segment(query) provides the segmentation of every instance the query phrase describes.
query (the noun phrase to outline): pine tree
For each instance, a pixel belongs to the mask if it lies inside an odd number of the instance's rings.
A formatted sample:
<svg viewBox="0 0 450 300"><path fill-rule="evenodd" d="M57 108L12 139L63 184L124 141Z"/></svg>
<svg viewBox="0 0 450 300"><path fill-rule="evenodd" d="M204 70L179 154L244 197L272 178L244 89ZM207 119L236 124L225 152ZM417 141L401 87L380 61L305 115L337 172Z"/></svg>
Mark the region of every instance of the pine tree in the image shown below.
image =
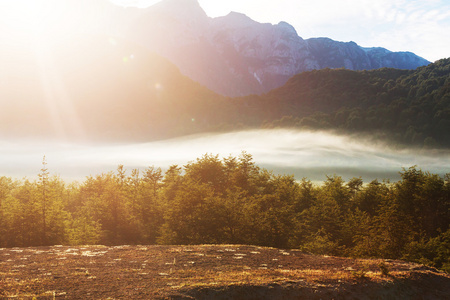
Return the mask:
<svg viewBox="0 0 450 300"><path fill-rule="evenodd" d="M42 218L42 244L45 245L47 244L47 226L46 222L47 206L48 199L47 193L49 178L49 172L47 166L46 156L44 154L43 158L41 171L38 175L39 179L39 184L41 191Z"/></svg>

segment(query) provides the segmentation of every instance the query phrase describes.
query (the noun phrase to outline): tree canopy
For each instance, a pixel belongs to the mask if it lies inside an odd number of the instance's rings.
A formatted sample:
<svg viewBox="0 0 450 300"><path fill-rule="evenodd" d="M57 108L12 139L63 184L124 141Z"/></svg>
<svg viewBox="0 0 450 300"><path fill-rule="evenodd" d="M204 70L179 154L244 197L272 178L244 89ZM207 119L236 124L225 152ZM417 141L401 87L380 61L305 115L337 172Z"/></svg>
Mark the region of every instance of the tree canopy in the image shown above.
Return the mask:
<svg viewBox="0 0 450 300"><path fill-rule="evenodd" d="M346 132L356 132L369 134L376 137L387 139L403 144L430 147L450 147L450 59L442 59L430 65L413 70L382 69L369 71L353 71L342 69L329 69L306 72L293 77L285 86L271 92L264 97L269 106L266 127L287 127L321 129L336 129Z"/></svg>

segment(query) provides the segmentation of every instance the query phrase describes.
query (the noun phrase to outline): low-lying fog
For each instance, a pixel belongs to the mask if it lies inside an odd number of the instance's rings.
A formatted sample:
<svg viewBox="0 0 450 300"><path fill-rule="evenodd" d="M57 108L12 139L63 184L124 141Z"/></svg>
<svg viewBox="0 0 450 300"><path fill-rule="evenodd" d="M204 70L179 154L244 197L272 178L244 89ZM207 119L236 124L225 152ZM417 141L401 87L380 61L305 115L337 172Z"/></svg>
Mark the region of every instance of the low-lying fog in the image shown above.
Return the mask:
<svg viewBox="0 0 450 300"><path fill-rule="evenodd" d="M366 182L376 178L380 180L387 179L394 181L400 178L398 172L405 168L416 165L423 170L442 175L450 171L450 151L397 150L358 139L321 132L311 132L288 130L254 130L230 133L216 134L204 134L147 143L119 145L87 145L51 142L20 142L4 141L0 142L0 176L35 179L42 166L42 157L46 156L48 170L66 180L82 180L89 175L95 175L115 170L120 163L129 171L135 168L143 170L149 166L161 167L164 171L172 164L183 165L207 153L219 154L221 158L231 155L238 156L243 150L252 155L257 165L272 170L277 174L294 174L298 180L305 177L314 181L324 181L327 175L339 175L346 179L361 176Z"/></svg>

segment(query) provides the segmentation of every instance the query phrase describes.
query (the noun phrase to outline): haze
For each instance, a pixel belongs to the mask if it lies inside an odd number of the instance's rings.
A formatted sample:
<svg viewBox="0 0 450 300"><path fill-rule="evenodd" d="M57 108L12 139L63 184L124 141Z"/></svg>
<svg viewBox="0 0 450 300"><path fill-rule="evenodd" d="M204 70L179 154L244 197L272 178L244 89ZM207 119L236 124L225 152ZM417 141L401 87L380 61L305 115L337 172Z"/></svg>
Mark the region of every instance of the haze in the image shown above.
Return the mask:
<svg viewBox="0 0 450 300"><path fill-rule="evenodd" d="M449 151L399 150L380 145L376 146L360 138L353 138L322 132L314 132L290 130L253 130L219 134L204 134L147 143L114 145L108 144L97 145L26 141L2 142L0 149L0 167L2 175L35 178L40 171L43 156L46 155L49 171L66 180L82 180L89 175L97 175L103 172L115 171L118 165L122 163L129 172L135 168L142 170L150 166L160 167L164 170L174 164L183 165L207 153L220 155L220 157L237 156L244 150L252 155L257 165L274 171L275 174L294 174L297 180L306 177L314 181L324 181L327 175L338 175L347 180L353 177L362 177L365 182L375 179L383 179L398 180L401 169L416 165L423 170L443 175L450 169L450 158Z"/></svg>

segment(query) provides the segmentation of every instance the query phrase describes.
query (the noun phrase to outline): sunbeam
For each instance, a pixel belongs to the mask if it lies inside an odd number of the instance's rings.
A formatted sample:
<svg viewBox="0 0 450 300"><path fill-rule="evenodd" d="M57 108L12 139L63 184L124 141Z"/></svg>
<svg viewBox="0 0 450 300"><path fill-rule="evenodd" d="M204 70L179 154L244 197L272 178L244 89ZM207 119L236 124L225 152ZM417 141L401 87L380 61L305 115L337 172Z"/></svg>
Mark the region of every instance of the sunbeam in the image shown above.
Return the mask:
<svg viewBox="0 0 450 300"><path fill-rule="evenodd" d="M84 140L86 136L85 132L79 117L70 97L62 80L61 75L58 71L54 63L52 56L51 51L40 43L37 43L34 52L36 56L40 81L44 92L44 100L46 105L46 109L50 116L50 120L53 131L56 133L56 136L64 139L70 138L74 138L78 140Z"/></svg>

